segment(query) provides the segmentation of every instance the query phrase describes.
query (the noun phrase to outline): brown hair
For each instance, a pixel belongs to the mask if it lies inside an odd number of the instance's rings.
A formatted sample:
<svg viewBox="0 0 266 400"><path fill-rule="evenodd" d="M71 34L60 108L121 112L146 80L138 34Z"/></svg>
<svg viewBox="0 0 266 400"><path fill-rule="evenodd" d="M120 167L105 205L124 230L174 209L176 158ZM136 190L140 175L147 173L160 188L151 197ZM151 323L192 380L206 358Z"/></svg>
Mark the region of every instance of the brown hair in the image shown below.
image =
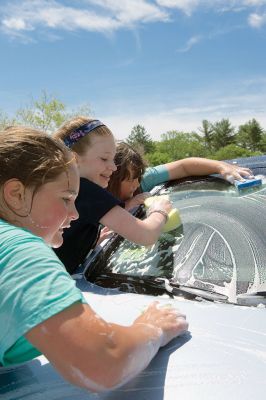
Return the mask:
<svg viewBox="0 0 266 400"><path fill-rule="evenodd" d="M65 140L72 133L80 128L87 123L95 120L95 119L82 116L78 116L64 123L58 130L54 132L53 136L57 139ZM71 150L72 150L81 156L91 144L91 139L92 135L106 136L104 135L114 136L110 130L107 126L103 125L94 129L88 134L81 138L75 143L71 146Z"/></svg>
<svg viewBox="0 0 266 400"><path fill-rule="evenodd" d="M35 191L42 185L47 182L55 180L57 176L63 172L67 172L68 166L74 159L71 153L61 141L57 141L47 134L37 130L28 127L18 126L10 126L0 133L0 183L1 187L8 179L16 178L23 183L24 187L32 187Z"/></svg>
<svg viewBox="0 0 266 400"><path fill-rule="evenodd" d="M125 142L120 142L117 146L116 151L115 160L114 160L117 167L117 170L113 172L110 178L108 189L114 196L120 198L121 182L126 179L138 179L139 181L144 173L146 167L146 163L138 152Z"/></svg>

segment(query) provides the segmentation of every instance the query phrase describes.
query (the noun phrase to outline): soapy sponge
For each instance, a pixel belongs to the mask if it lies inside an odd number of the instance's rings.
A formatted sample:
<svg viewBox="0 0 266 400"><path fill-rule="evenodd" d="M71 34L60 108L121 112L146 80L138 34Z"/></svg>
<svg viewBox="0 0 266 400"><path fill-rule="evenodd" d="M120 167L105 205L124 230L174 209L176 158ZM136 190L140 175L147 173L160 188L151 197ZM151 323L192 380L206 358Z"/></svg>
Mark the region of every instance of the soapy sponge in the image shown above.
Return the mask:
<svg viewBox="0 0 266 400"><path fill-rule="evenodd" d="M175 229L182 224L180 216L178 209L174 208L176 209L172 209L168 214L168 219L166 223L163 228L163 232L167 232L171 231ZM155 196L147 198L144 202L145 207L148 208L151 206L154 201L159 199L160 198L164 198L169 199L169 196L167 195L164 195L160 196Z"/></svg>

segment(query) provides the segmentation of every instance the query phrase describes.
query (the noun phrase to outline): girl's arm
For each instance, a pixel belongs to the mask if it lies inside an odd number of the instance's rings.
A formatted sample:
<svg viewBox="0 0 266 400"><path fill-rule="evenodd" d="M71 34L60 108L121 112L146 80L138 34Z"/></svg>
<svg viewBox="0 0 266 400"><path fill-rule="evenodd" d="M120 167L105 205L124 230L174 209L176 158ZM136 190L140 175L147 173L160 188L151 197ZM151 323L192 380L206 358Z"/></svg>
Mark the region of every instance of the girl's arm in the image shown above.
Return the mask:
<svg viewBox="0 0 266 400"><path fill-rule="evenodd" d="M43 353L65 379L74 384L93 391L98 392L114 388L125 383L144 369L155 355L160 347L166 344L175 337L185 332L188 326L184 316L172 307L159 308L157 303L153 303L141 316L137 318L131 326L127 327L107 322L100 318L87 304L76 303L30 330L26 335L27 339Z"/></svg>
<svg viewBox="0 0 266 400"><path fill-rule="evenodd" d="M166 221L166 217L158 212L154 211L150 214L150 216L143 220L138 219L119 206L114 206L109 212L104 215L100 221L101 223L128 240L138 244L147 246L155 243L159 236ZM155 202L152 205L153 210L160 210L164 211L168 214L172 207L171 203L165 199L160 199Z"/></svg>
<svg viewBox="0 0 266 400"><path fill-rule="evenodd" d="M233 177L234 179L241 180L245 177L253 177L252 173L250 169L241 167L234 165L221 161L212 160L204 158L191 157L184 159L165 164L169 174L169 180L179 179L188 176L196 176L214 174L221 174L224 178L229 180Z"/></svg>

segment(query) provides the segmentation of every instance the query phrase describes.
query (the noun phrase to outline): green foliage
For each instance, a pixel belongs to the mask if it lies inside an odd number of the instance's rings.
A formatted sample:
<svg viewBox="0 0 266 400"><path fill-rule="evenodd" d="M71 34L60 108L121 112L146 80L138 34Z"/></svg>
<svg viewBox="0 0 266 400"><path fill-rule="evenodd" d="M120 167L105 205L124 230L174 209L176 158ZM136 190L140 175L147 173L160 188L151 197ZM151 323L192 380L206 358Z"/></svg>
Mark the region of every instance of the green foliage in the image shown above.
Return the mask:
<svg viewBox="0 0 266 400"><path fill-rule="evenodd" d="M266 133L257 121L253 119L238 127L237 135L228 118L220 121L212 123L205 119L199 129L201 135L194 132L182 132L174 130L165 133L161 135L161 140L157 142L153 141L142 125L135 125L132 130L126 141L129 144L143 155L150 165L158 165L189 157L202 157L218 159L228 159L258 155L266 153ZM0 128L1 130L10 125L27 125L47 132L51 132L58 128L62 123L71 118L78 115L91 115L90 107L86 104L74 110L68 110L65 104L54 96L50 95L43 91L39 99L31 99L30 104L27 106L18 110L13 117L8 115L0 109Z"/></svg>
<svg viewBox="0 0 266 400"><path fill-rule="evenodd" d="M198 136L193 133L187 133L175 131L169 131L161 136L163 140L157 144L157 148L159 152L166 153L169 157L169 161L172 161L188 157L198 156L199 157L206 157L206 150L204 145L201 141Z"/></svg>
<svg viewBox="0 0 266 400"><path fill-rule="evenodd" d="M62 102L51 96L50 96L44 91L41 95L40 99L36 100L32 99L29 105L25 108L19 109L16 115L19 123L25 125L47 132L51 132L60 126L66 118L66 113L65 106Z"/></svg>
<svg viewBox="0 0 266 400"><path fill-rule="evenodd" d="M220 148L228 145L234 143L235 139L235 131L233 126L232 128L230 121L227 119L221 119L223 120L217 122L212 125L212 130L213 128L211 139L211 146L212 146L214 150L219 150Z"/></svg>
<svg viewBox="0 0 266 400"><path fill-rule="evenodd" d="M164 164L173 161L169 156L167 153L163 153L158 151L156 151L152 153L147 153L145 156L146 162L147 160L148 165L153 166Z"/></svg>
<svg viewBox="0 0 266 400"><path fill-rule="evenodd" d="M261 139L261 140L259 144L259 149L264 153L266 153L266 133L263 133Z"/></svg>
<svg viewBox="0 0 266 400"><path fill-rule="evenodd" d="M237 137L236 135L237 142L241 147L246 148L253 151L259 150L261 139L262 141L263 130L260 125L256 120L257 119L253 119L244 124L245 125L240 125L238 130Z"/></svg>
<svg viewBox="0 0 266 400"><path fill-rule="evenodd" d="M128 137L126 141L127 143L141 153L149 153L153 151L155 147L153 142L150 136L146 131L144 127L140 125L137 125L132 128L131 134Z"/></svg>
<svg viewBox="0 0 266 400"><path fill-rule="evenodd" d="M235 158L246 157L259 155L263 154L259 152L254 152L248 149L245 149L241 147L234 144L230 144L220 149L214 154L212 158L219 160L233 159Z"/></svg>
<svg viewBox="0 0 266 400"><path fill-rule="evenodd" d="M8 116L8 115L1 110L0 111L0 130L2 130L9 126L14 125L17 123L16 119Z"/></svg>
<svg viewBox="0 0 266 400"><path fill-rule="evenodd" d="M208 120L203 120L202 123L202 128L199 128L199 130L203 135L203 140L206 148L210 150L212 147L212 136L214 131L213 126Z"/></svg>
<svg viewBox="0 0 266 400"><path fill-rule="evenodd" d="M3 128L9 125L26 125L49 133L55 130L65 121L78 114L87 115L91 114L88 105L83 106L76 110L69 112L66 108L65 104L59 100L43 91L39 99L35 100L32 98L29 105L18 110L13 118L9 117L0 111L0 128Z"/></svg>

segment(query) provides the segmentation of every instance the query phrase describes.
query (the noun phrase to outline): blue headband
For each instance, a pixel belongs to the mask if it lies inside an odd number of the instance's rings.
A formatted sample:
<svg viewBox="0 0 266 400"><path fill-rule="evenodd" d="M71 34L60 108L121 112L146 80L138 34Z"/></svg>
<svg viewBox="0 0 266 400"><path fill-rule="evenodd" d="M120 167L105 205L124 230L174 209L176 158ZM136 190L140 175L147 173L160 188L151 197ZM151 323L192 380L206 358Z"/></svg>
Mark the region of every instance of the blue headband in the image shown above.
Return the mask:
<svg viewBox="0 0 266 400"><path fill-rule="evenodd" d="M67 137L64 140L65 145L70 148L72 147L72 145L76 143L80 139L85 136L92 131L98 127L103 126L105 126L101 121L97 120L93 120L83 125L73 132Z"/></svg>

